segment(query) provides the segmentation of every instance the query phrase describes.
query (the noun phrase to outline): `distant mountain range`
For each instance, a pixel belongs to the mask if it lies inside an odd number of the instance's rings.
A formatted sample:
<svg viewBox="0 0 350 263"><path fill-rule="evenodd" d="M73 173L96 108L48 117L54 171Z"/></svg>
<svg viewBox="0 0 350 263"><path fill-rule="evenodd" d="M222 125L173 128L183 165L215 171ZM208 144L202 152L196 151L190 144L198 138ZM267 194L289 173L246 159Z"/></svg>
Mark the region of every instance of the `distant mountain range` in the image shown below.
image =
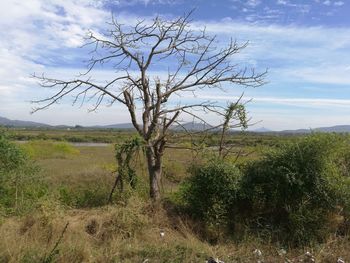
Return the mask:
<svg viewBox="0 0 350 263"><path fill-rule="evenodd" d="M327 127L323 127L312 129L306 129L288 130L281 131L284 133L292 133L296 134L301 133L322 132L328 133L326 132L344 133L350 133L350 125L337 125L335 126Z"/></svg>
<svg viewBox="0 0 350 263"><path fill-rule="evenodd" d="M11 120L0 116L0 126L13 127L38 127L45 128L54 127L47 124L40 123L36 122L27 121L17 120Z"/></svg>
<svg viewBox="0 0 350 263"><path fill-rule="evenodd" d="M184 123L180 125L174 125L172 128L173 130L178 131L196 131L215 130L215 127L204 123L203 123L187 122L189 123Z"/></svg>
<svg viewBox="0 0 350 263"><path fill-rule="evenodd" d="M253 132L266 133L271 132L273 131L264 127L260 127L262 128L258 128L251 131Z"/></svg>
<svg viewBox="0 0 350 263"><path fill-rule="evenodd" d="M81 126L81 125L72 126L64 125L55 125L57 126L36 122L16 120L11 120L7 118L0 117L0 126L20 128L36 128L59 129L77 128L84 129L134 129L132 123L126 123L107 125ZM185 130L190 131L198 131L207 130L214 127L207 124L190 122L179 125L174 125L173 130L181 131Z"/></svg>
<svg viewBox="0 0 350 263"><path fill-rule="evenodd" d="M75 128L79 128L106 129L132 129L134 128L132 124L130 123L119 124L109 125L103 125L87 126L75 125L77 126L61 125L52 125L36 122L29 121L15 120L11 120L7 118L1 117L0 118L0 126L12 127L21 128L37 128L60 129Z"/></svg>
<svg viewBox="0 0 350 263"><path fill-rule="evenodd" d="M127 123L108 125L82 126L78 125L74 126L62 125L57 125L55 126L37 122L17 120L11 120L7 118L0 117L0 126L20 128L35 128L58 129L67 129L71 128L92 129L135 129L131 123ZM314 132L327 132L346 133L350 133L350 125L337 125L337 126L314 128L316 129L299 129L293 130L273 131L268 129L264 127L249 131L251 132L262 133L272 133L295 134L302 134ZM179 125L173 126L173 130L180 131L186 130L189 131L201 131L211 129L216 130L214 127L207 124L190 122Z"/></svg>

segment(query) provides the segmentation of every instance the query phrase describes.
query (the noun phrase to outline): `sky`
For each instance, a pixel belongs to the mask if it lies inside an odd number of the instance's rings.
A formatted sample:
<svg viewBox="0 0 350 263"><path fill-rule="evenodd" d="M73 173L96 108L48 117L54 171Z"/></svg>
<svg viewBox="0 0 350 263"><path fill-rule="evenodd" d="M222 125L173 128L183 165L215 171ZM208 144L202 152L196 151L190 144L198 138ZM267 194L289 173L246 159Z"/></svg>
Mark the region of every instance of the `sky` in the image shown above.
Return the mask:
<svg viewBox="0 0 350 263"><path fill-rule="evenodd" d="M310 128L338 125L350 125L350 0L344 0L224 0L218 1L198 0L13 0L0 0L0 116L12 119L29 120L52 124L87 125L123 123L129 122L129 116L123 105L103 106L95 112L88 112L92 105L74 106L70 97L49 109L30 114L34 105L30 102L48 96L53 93L38 86L37 81L30 76L34 73L59 78L73 78L86 69L86 61L89 57L89 50L81 47L89 29L97 33L105 31L112 15L124 24L131 25L142 18L147 21L157 15L171 19L194 9L191 25L195 28L206 27L208 34L215 35L222 46L232 38L241 44L249 40L249 45L233 59L240 65L255 68L258 73L267 69L266 84L257 88L227 87L224 92L202 91L197 94L197 99L210 99L222 104L235 100L244 91L244 100L251 100L247 105L247 109L254 125L252 129L263 127L274 130ZM102 68L95 72L97 78L108 79L117 73L107 68ZM153 74L163 75L162 68L156 68ZM216 116L207 116L208 120L215 122Z"/></svg>

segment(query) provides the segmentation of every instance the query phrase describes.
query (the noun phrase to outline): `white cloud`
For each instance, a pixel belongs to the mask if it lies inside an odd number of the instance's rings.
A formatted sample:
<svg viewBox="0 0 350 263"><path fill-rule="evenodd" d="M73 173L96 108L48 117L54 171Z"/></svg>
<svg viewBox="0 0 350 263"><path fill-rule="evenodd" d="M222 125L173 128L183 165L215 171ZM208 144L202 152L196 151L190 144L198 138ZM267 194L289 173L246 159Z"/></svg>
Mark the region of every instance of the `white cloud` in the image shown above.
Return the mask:
<svg viewBox="0 0 350 263"><path fill-rule="evenodd" d="M260 5L261 4L261 0L249 0L245 3L249 6L252 7L256 7Z"/></svg>
<svg viewBox="0 0 350 263"><path fill-rule="evenodd" d="M313 83L329 84L338 85L345 85L350 86L350 71L346 64L342 65L337 64L333 65L330 64L320 65L317 67L312 67L302 68L302 67L291 69L286 69L278 71L288 77L295 77L302 80Z"/></svg>
<svg viewBox="0 0 350 263"><path fill-rule="evenodd" d="M145 6L150 5L174 5L183 2L183 0L113 0L100 0L105 3L110 3L119 6L133 6L138 5L140 4Z"/></svg>
<svg viewBox="0 0 350 263"><path fill-rule="evenodd" d="M338 6L343 6L345 3L342 1L337 1L333 3L335 4L333 5Z"/></svg>
<svg viewBox="0 0 350 263"><path fill-rule="evenodd" d="M287 98L279 97L264 97L259 95L251 97L246 96L240 101L245 102L251 101L250 105L251 104L262 103L267 105L276 104L283 105L296 106L306 108L304 107L320 108L339 107L346 108L350 109L350 99L338 99L316 98L295 98L291 97ZM228 94L224 95L217 95L209 93L207 94L201 93L197 95L202 99L208 99L220 101L229 101L229 100L233 101L237 100L241 96L229 96Z"/></svg>
<svg viewBox="0 0 350 263"><path fill-rule="evenodd" d="M224 21L222 22L214 22L205 24L207 31L219 35L224 43L227 38L232 37L240 42L249 41L249 46L238 55L235 59L239 58L239 61L257 61L256 66L261 67L271 67L270 72L283 72L286 81L293 81L296 76L311 82L320 83L343 84L349 84L349 72L343 70L349 66L350 57L350 53L345 51L350 49L350 28L305 27L254 24L254 25L231 21ZM201 27L204 22L198 22L197 27Z"/></svg>
<svg viewBox="0 0 350 263"><path fill-rule="evenodd" d="M88 28L97 28L102 25L111 14L98 8L98 1L78 0L69 1L59 0L28 0L24 1L18 0L2 0L0 12L0 30L1 34L0 51L0 62L2 66L0 70L1 85L0 90L1 95L0 100L2 114L13 110L13 113L18 113L24 110L29 113L31 107L29 101L39 96L35 91L38 90L37 85L29 76L34 72L43 72L47 69L41 64L50 64L52 59L52 54L61 59L68 55L61 53L61 49L75 47L81 45L82 36ZM21 109L17 107L20 103ZM32 89L33 85L36 89Z"/></svg>
<svg viewBox="0 0 350 263"><path fill-rule="evenodd" d="M285 0L278 0L277 3L279 5L287 5L289 2Z"/></svg>

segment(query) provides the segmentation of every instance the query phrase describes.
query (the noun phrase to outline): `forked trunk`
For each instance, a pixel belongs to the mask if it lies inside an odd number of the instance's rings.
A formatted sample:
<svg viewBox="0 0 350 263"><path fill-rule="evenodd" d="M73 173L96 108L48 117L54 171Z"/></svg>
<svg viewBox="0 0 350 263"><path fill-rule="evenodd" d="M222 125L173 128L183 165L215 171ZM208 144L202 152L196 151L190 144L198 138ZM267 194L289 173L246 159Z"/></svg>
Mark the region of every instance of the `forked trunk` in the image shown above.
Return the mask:
<svg viewBox="0 0 350 263"><path fill-rule="evenodd" d="M154 202L156 202L160 200L161 196L161 185L162 167L161 162L162 164L161 155L158 155L154 154L151 148L147 148L146 153L147 163L149 175L150 191L150 196Z"/></svg>

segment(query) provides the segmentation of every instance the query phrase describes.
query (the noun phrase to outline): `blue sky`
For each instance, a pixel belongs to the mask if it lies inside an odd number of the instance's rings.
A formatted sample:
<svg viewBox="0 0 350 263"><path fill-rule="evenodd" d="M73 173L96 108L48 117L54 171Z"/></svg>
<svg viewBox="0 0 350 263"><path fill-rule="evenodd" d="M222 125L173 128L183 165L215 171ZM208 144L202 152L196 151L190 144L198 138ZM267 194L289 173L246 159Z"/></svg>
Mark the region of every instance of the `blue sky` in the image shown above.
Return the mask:
<svg viewBox="0 0 350 263"><path fill-rule="evenodd" d="M84 70L84 61L88 56L88 50L79 48L88 29L97 33L104 31L113 11L115 17L124 24L132 24L139 19L149 19L158 14L167 18L172 18L196 8L192 18L193 28L206 27L208 33L216 35L223 46L231 37L242 43L249 40L249 46L234 59L243 66L253 67L261 71L268 69L267 84L255 89L243 89L239 87L228 87L224 93L204 91L197 94L197 98L206 99L210 98L221 103L237 98L244 90L246 100L253 99L247 106L252 122L258 122L253 128L266 127L275 130L318 127L350 123L350 1L332 0L307 0L303 1L283 0L226 0L218 1L196 0L70 0L2 0L0 4L0 81L0 116L16 119L32 120L54 124L80 124L85 125L129 122L128 114L122 106L116 104L111 107L102 107L96 112L88 114L89 104L83 107L71 106L70 98L46 110L30 115L31 107L30 101L48 96L51 92L39 88L36 81L29 77L33 72L40 74L44 72L49 76L65 78L73 77ZM105 68L96 71L96 78L107 79L115 74L109 69ZM162 76L161 68L155 68L153 74ZM205 116L211 121L215 122L215 116Z"/></svg>

